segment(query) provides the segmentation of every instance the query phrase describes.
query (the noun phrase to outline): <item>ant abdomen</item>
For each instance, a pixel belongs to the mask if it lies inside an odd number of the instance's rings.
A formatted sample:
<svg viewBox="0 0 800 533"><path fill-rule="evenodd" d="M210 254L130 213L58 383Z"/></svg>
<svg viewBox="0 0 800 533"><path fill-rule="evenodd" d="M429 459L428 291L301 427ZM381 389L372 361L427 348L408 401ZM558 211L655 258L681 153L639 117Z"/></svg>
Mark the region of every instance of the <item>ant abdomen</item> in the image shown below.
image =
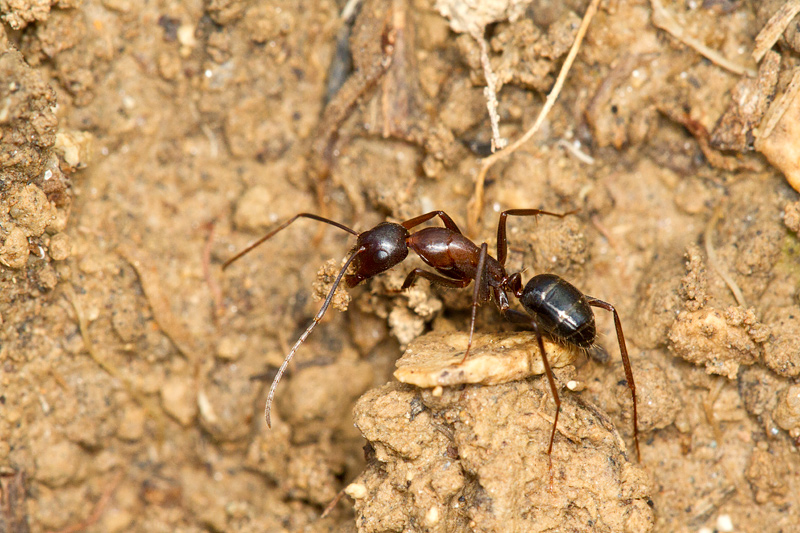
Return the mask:
<svg viewBox="0 0 800 533"><path fill-rule="evenodd" d="M557 338L583 348L589 348L594 345L596 337L596 330L594 314L584 294L571 284L558 276L553 274L539 274L530 279L525 286L519 299L522 304L529 313L536 317L538 323L542 329Z"/></svg>

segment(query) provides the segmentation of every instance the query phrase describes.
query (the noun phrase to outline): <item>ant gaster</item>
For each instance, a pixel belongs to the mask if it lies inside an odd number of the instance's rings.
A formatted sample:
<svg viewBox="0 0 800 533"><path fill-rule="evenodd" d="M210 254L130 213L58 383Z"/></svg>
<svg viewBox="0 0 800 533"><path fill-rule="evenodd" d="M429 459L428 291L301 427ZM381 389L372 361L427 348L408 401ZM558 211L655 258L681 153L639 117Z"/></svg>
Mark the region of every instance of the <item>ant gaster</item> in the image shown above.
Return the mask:
<svg viewBox="0 0 800 533"><path fill-rule="evenodd" d="M536 209L513 209L500 213L497 232L497 259L488 254L488 246L485 242L479 247L461 233L454 221L444 211L433 211L400 223L384 222L369 230L359 233L340 223L314 214L302 213L295 215L224 263L223 269L300 218L308 218L329 224L355 235L357 241L317 314L289 352L274 379L269 392L265 410L266 424L271 427L270 413L276 387L294 354L325 314L343 277L348 286L352 287L401 263L411 250L439 273L416 268L409 272L400 290L408 289L420 277L447 287L462 288L474 281L470 334L466 352L460 364L466 361L472 342L478 304L494 300L503 316L511 322L529 326L534 330L556 409L548 450L551 455L560 409L560 400L554 377L545 352L542 331L566 343L586 349L592 348L596 340L595 318L591 307L598 307L612 312L627 382L633 401L633 430L636 452L639 458L638 421L635 385L619 316L613 305L584 294L568 282L553 274L542 274L532 277L523 288L520 272L507 275L505 267L508 245L506 234L507 216L531 216L544 215L563 217L574 212L560 214ZM412 232L413 228L438 216L445 227L428 227ZM528 314L510 308L508 293L518 298ZM355 273L344 275L352 263Z"/></svg>

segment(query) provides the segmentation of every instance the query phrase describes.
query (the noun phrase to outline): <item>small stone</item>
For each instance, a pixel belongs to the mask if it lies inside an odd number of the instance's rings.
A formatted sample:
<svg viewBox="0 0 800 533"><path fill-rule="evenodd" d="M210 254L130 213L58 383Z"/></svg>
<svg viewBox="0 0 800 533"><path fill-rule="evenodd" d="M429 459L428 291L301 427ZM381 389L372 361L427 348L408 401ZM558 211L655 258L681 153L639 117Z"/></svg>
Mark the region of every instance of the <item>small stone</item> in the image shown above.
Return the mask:
<svg viewBox="0 0 800 533"><path fill-rule="evenodd" d="M26 266L29 254L29 247L26 232L21 228L15 225L10 231L0 249L0 263L12 269L21 269Z"/></svg>
<svg viewBox="0 0 800 533"><path fill-rule="evenodd" d="M10 444L4 441L0 441L0 464L5 463L9 456L11 449Z"/></svg>
<svg viewBox="0 0 800 533"><path fill-rule="evenodd" d="M319 269L317 273L317 280L313 285L314 297L319 301L325 300L341 270L348 259L344 258L339 265L336 260L332 259L325 262ZM351 298L349 294L344 287L344 283L340 283L337 287L331 302L333 308L340 311L346 311L350 302Z"/></svg>
<svg viewBox="0 0 800 533"><path fill-rule="evenodd" d="M235 224L240 230L261 231L265 227L269 226L275 223L271 216L270 212L264 207L272 204L275 195L266 186L253 186L242 194L238 201L234 217Z"/></svg>
<svg viewBox="0 0 800 533"><path fill-rule="evenodd" d="M38 279L38 283L41 288L45 290L52 290L58 283L58 277L54 268L49 265L45 265L38 271L37 275Z"/></svg>
<svg viewBox="0 0 800 533"><path fill-rule="evenodd" d="M397 339L401 345L407 345L422 334L425 328L425 320L421 317L415 314L409 309L403 306L396 306L389 312L388 322L391 332Z"/></svg>
<svg viewBox="0 0 800 533"><path fill-rule="evenodd" d="M73 168L83 168L90 162L92 157L94 137L91 133L78 131L62 131L56 134L56 140L54 150L61 156L68 167Z"/></svg>
<svg viewBox="0 0 800 533"><path fill-rule="evenodd" d="M217 346L216 356L221 359L231 361L235 361L242 355L244 348L244 340L238 336L226 336L221 338Z"/></svg>
<svg viewBox="0 0 800 533"><path fill-rule="evenodd" d="M774 409L772 414L776 424L783 429L791 432L794 430L800 430L800 385L793 385L785 389L779 396L778 406Z"/></svg>
<svg viewBox="0 0 800 533"><path fill-rule="evenodd" d="M69 237L64 233L57 233L51 237L48 252L51 258L55 261L62 261L67 259L71 254L71 245Z"/></svg>
<svg viewBox="0 0 800 533"><path fill-rule="evenodd" d="M800 201L795 201L797 202L787 204L784 209L784 225L793 232L800 234Z"/></svg>
<svg viewBox="0 0 800 533"><path fill-rule="evenodd" d="M130 406L123 411L123 416L117 431L117 435L120 439L128 441L136 441L142 438L144 432L144 428L146 417L146 413L143 408L136 406Z"/></svg>
<svg viewBox="0 0 800 533"><path fill-rule="evenodd" d="M730 379L735 379L741 365L753 365L760 357L760 349L750 334L752 326L735 319L735 313L724 313L718 309L708 307L695 311L681 312L669 331L670 347L674 353L689 362L698 365L704 365L707 373L726 376Z"/></svg>
<svg viewBox="0 0 800 533"><path fill-rule="evenodd" d="M353 499L357 500L365 498L368 494L366 486L362 484L358 483L352 483L345 488L345 493Z"/></svg>
<svg viewBox="0 0 800 533"><path fill-rule="evenodd" d="M181 45L191 48L195 47L197 44L197 40L195 36L195 26L189 23L185 23L178 28L177 35L178 40Z"/></svg>
<svg viewBox="0 0 800 533"><path fill-rule="evenodd" d="M440 516L438 508L434 506L435 507L431 507L425 517L425 521L427 525L432 527L436 525L439 521Z"/></svg>
<svg viewBox="0 0 800 533"><path fill-rule="evenodd" d="M109 533L120 533L124 531L130 531L134 518L133 514L126 510L114 506L110 506L105 511L103 515L103 530Z"/></svg>
<svg viewBox="0 0 800 533"><path fill-rule="evenodd" d="M54 209L48 200L43 190L33 184L29 184L17 192L12 198L10 204L9 214L14 220L17 225L25 229L28 236L38 236L42 234L49 223L54 217Z"/></svg>
<svg viewBox="0 0 800 533"><path fill-rule="evenodd" d="M161 393L162 405L165 411L183 426L189 426L194 419L197 413L197 403L195 389L194 385L190 379L182 377L174 377L167 380L163 385L161 389Z"/></svg>
<svg viewBox="0 0 800 533"><path fill-rule="evenodd" d="M719 515L717 519L717 530L721 532L733 532L734 528L731 517L726 514L724 515Z"/></svg>
<svg viewBox="0 0 800 533"><path fill-rule="evenodd" d="M66 440L62 440L41 450L35 457L36 468L35 479L50 487L61 487L76 479L83 461L83 452L78 445Z"/></svg>

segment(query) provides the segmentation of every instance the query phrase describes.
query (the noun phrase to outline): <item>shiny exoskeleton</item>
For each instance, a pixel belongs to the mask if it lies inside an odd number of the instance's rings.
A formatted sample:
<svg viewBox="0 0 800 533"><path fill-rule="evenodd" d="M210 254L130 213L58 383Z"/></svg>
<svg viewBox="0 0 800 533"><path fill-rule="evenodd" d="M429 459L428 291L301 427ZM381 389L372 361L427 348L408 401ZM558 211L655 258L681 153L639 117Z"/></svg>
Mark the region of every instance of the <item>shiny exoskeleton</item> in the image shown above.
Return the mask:
<svg viewBox="0 0 800 533"><path fill-rule="evenodd" d="M558 276L551 274L542 274L532 277L525 286L518 300L531 315L535 316L540 327L549 334L565 342L584 348L590 348L595 343L596 335L595 318L587 299L578 289Z"/></svg>
<svg viewBox="0 0 800 533"><path fill-rule="evenodd" d="M294 354L324 315L342 278L352 287L401 263L412 251L437 272L416 268L410 271L400 290L408 289L419 277L452 288L462 288L474 281L472 312L468 345L461 363L467 359L473 338L477 306L492 299L505 318L515 323L527 325L534 330L548 380L556 405L556 412L548 449L551 454L560 410L560 400L552 371L547 358L542 337L542 331L564 342L583 348L591 348L596 342L595 317L590 307L598 307L612 311L627 381L633 400L633 419L635 448L639 457L637 402L633 377L618 313L612 305L584 294L560 277L550 274L535 275L523 288L520 273L508 274L505 269L508 248L506 225L508 216L531 216L544 215L563 217L570 213L559 214L536 209L515 209L501 212L497 232L497 259L489 255L486 242L479 246L463 235L450 217L444 211L433 211L400 223L384 222L369 230L359 233L339 223L313 214L301 213L288 220L225 263L224 268L301 217L309 218L332 225L357 236L356 244L338 275L320 310L289 352L275 377L269 392L265 412L266 421L270 426L270 411L275 389ZM413 228L439 216L445 227L428 227L412 232ZM511 309L508 293L518 298L527 313ZM344 275L352 263L354 274Z"/></svg>

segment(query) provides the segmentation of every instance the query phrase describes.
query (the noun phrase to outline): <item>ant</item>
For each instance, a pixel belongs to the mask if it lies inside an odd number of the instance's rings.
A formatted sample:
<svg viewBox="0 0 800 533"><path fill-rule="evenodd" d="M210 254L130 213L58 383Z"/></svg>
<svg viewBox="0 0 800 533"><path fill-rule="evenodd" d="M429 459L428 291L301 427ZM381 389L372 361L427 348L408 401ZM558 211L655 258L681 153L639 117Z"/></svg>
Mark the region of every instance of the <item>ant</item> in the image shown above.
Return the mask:
<svg viewBox="0 0 800 533"><path fill-rule="evenodd" d="M294 354L325 314L342 279L350 287L396 266L407 257L410 249L437 272L416 268L410 271L400 289L404 290L412 286L419 277L447 287L462 288L474 281L469 341L461 364L467 359L472 342L478 305L493 299L504 318L514 323L528 325L534 330L556 409L548 450L551 455L561 404L554 377L544 349L542 331L555 338L583 349L590 349L595 345L597 334L592 306L612 312L627 382L632 395L635 448L639 459L638 420L635 385L619 315L612 304L584 294L561 277L551 274L536 275L523 286L520 271L509 275L505 268L508 246L506 226L508 216L530 216L547 215L561 218L575 212L555 213L537 209L511 209L500 213L497 232L497 258L488 255L488 244L477 245L461 233L454 221L443 211L433 211L399 223L383 222L371 229L360 233L338 222L311 213L298 213L224 263L223 269L300 218L308 218L337 227L357 237L357 241L317 314L290 350L274 379L269 391L265 409L266 424L271 427L270 413L276 387ZM411 232L413 228L438 216L445 227L427 227ZM528 314L510 308L508 293L516 297ZM352 263L354 274L345 274Z"/></svg>

